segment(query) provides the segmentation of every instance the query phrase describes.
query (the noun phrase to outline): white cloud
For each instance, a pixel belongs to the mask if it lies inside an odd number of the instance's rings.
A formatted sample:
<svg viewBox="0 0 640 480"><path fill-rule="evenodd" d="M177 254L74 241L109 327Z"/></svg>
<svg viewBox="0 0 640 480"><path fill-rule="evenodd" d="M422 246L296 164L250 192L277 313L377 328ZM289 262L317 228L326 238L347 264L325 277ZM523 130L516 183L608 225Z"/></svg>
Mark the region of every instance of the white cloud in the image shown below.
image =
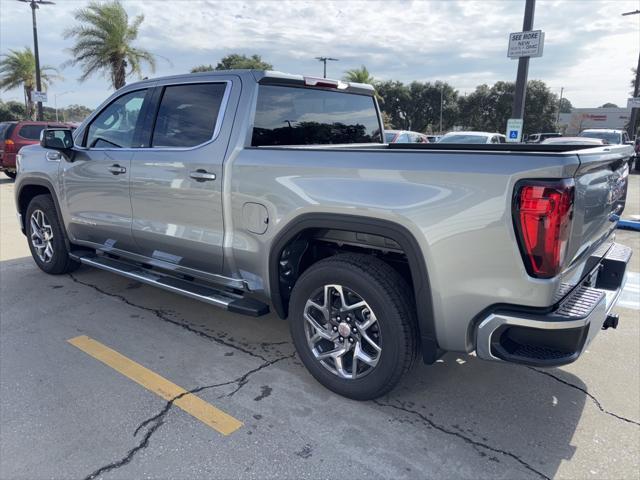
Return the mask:
<svg viewBox="0 0 640 480"><path fill-rule="evenodd" d="M280 71L319 75L322 66L313 57L328 55L342 59L328 66L330 76L339 77L346 70L365 64L375 76L382 79L448 81L461 91L471 91L476 84L515 79L516 62L505 58L508 34L521 28L524 4L522 0L488 1L312 1L274 1L122 0L131 17L142 12L145 16L138 44L169 60L159 60L157 75L187 72L192 66L203 63L215 63L224 55L232 52L260 54ZM538 0L534 26L546 32L545 56L530 61L530 78L544 80L557 90L564 85L567 97L577 106L594 106L610 101L624 105L629 90L630 68L636 64L640 41L640 17L621 17L620 13L638 8L636 0L590 1ZM56 6L43 7L38 11L42 63L60 65L68 58L65 49L72 43L62 38L61 32L73 23L72 11L86 4L77 0L59 0ZM12 0L0 0L0 46L3 53L32 43L29 7ZM79 75L78 69L68 68L62 72L66 80L55 85L51 90L76 92L59 98L61 104L80 103L95 106L111 92L106 79L97 77L79 85L75 80ZM21 97L20 91L2 93L2 98Z"/></svg>

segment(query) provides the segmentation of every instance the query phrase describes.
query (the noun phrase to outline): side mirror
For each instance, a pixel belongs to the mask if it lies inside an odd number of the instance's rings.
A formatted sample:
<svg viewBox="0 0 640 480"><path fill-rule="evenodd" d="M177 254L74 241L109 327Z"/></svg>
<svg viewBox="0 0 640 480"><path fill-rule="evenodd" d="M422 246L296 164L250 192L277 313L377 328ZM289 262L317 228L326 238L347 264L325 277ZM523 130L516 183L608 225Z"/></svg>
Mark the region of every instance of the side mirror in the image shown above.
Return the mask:
<svg viewBox="0 0 640 480"><path fill-rule="evenodd" d="M64 154L73 162L74 153L73 150L74 143L71 129L61 128L49 128L43 130L41 135L40 144L43 148L48 149L56 150Z"/></svg>

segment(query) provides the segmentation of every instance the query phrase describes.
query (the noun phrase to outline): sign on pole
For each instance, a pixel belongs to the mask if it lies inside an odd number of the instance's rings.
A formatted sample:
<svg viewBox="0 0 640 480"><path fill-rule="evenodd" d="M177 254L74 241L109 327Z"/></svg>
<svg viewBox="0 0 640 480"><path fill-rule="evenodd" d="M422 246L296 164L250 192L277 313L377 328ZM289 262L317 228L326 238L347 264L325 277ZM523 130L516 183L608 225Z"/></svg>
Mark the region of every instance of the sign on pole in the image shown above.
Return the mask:
<svg viewBox="0 0 640 480"><path fill-rule="evenodd" d="M540 30L528 31L511 33L509 38L508 57L513 59L523 57L542 57L544 44L544 32Z"/></svg>
<svg viewBox="0 0 640 480"><path fill-rule="evenodd" d="M521 141L523 124L523 119L515 119L513 118L508 120L507 124L506 135L506 142L511 143L517 143Z"/></svg>
<svg viewBox="0 0 640 480"><path fill-rule="evenodd" d="M47 94L46 92L38 92L40 91L33 90L31 93L31 98L32 102L40 102L45 103L48 101Z"/></svg>
<svg viewBox="0 0 640 480"><path fill-rule="evenodd" d="M640 97L631 97L633 98L629 98L627 102L627 108L631 109L636 108L640 108Z"/></svg>

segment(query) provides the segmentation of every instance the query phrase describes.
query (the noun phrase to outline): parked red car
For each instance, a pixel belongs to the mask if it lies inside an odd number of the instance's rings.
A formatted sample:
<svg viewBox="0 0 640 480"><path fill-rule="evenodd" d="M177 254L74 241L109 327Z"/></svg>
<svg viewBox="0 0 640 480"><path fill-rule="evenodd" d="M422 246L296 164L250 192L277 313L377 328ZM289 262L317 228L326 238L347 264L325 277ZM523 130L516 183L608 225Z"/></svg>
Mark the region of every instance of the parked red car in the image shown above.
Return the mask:
<svg viewBox="0 0 640 480"><path fill-rule="evenodd" d="M64 123L29 121L0 122L0 171L2 171L11 178L15 178L16 174L16 155L23 146L35 144L39 143L41 131L45 128L61 127L66 128L73 128L71 124Z"/></svg>

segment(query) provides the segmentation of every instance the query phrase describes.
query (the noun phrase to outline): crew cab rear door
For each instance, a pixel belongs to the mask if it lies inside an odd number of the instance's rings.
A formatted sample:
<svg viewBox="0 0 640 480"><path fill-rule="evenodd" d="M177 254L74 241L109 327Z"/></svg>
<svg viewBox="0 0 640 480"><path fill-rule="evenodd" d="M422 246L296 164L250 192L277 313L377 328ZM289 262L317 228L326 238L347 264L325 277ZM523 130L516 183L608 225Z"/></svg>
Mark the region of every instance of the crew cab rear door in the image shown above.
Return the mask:
<svg viewBox="0 0 640 480"><path fill-rule="evenodd" d="M154 94L154 107L150 109L147 121L149 131L146 147L136 151L132 161L131 188L131 201L133 213L133 235L141 255L160 262L166 267L167 263L206 273L218 274L222 271L224 230L222 205L223 165L240 90L240 79L231 75L204 80L197 77L192 81L173 83L169 80L158 85Z"/></svg>

